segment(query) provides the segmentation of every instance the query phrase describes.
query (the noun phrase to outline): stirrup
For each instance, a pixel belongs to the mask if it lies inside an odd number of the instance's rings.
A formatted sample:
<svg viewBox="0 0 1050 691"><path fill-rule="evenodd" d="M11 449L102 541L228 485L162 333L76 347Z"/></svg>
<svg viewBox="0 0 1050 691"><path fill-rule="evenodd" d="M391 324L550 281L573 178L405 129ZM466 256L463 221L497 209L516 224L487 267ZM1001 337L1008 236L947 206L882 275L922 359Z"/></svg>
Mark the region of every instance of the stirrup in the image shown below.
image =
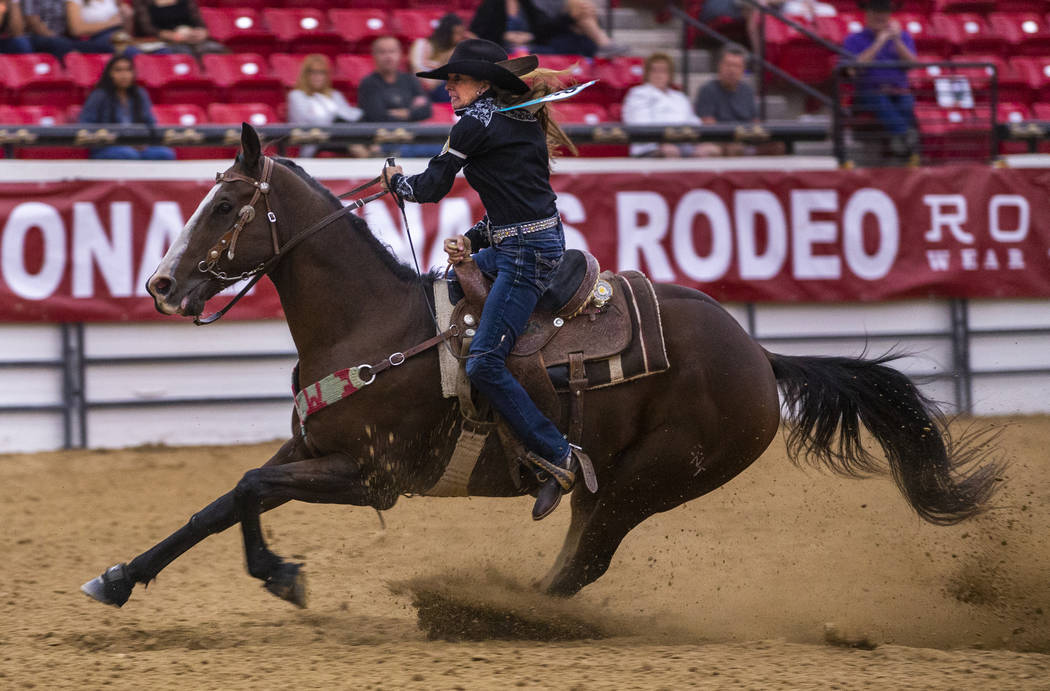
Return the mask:
<svg viewBox="0 0 1050 691"><path fill-rule="evenodd" d="M571 450L564 459L565 464L564 468L543 458L531 451L527 452L524 458L525 462L545 472L556 481L564 492L570 491L575 483L576 476L575 469L579 466Z"/></svg>

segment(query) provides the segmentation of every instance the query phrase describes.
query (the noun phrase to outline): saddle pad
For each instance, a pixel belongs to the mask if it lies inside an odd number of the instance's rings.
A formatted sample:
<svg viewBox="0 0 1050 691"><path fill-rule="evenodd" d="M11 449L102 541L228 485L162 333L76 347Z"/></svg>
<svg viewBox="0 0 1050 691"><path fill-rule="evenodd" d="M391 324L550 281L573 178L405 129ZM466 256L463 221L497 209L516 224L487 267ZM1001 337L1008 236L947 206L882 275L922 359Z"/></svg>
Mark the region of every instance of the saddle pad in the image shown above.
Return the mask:
<svg viewBox="0 0 1050 691"><path fill-rule="evenodd" d="M631 341L623 351L611 357L586 361L585 366L589 389L597 389L615 385L667 370L670 365L666 351L658 301L652 284L646 276L636 271L626 271L617 275L615 291L625 295L631 323ZM566 363L546 367L555 389L559 391L568 391L569 368Z"/></svg>

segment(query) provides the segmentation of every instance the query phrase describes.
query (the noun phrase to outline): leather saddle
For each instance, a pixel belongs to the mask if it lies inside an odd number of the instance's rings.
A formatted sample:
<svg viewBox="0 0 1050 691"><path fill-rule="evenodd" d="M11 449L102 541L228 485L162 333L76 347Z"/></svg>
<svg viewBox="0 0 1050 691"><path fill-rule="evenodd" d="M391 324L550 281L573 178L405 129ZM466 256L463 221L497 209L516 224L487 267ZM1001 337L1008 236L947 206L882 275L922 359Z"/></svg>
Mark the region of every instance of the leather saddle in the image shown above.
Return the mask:
<svg viewBox="0 0 1050 691"><path fill-rule="evenodd" d="M570 353L581 353L584 361L612 356L626 349L631 337L631 324L624 295L612 289L611 274L601 274L597 260L591 254L578 250L567 250L553 276L551 286L545 291L508 358L508 367L517 376L520 369L531 369L521 359L538 357L541 368L568 363ZM479 321L492 281L481 273L476 264L471 261L456 266L456 275L464 296L452 310L452 323L458 326L458 335L453 338L453 348L461 353L463 341L472 337Z"/></svg>

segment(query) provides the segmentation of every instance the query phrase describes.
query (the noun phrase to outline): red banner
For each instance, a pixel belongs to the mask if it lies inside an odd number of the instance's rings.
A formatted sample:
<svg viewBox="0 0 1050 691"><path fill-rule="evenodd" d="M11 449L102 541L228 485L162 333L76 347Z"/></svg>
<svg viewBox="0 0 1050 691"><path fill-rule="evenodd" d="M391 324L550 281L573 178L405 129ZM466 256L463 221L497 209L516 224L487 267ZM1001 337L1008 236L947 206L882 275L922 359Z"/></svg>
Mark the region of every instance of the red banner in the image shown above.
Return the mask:
<svg viewBox="0 0 1050 691"><path fill-rule="evenodd" d="M656 281L695 286L723 301L853 301L925 296L958 297L1050 297L1050 170L967 167L806 172L751 171L663 173L591 173L553 176L569 246L587 247L607 269L642 269ZM144 289L145 282L213 182L67 181L0 185L0 321L117 321L161 318ZM442 262L441 239L467 229L483 212L479 201L461 177L440 204L407 205L414 243L423 267ZM386 198L364 208L370 227L404 260L411 262L408 238L393 205ZM229 316L244 319L281 316L280 307L270 282L264 280ZM325 181L335 193L351 187L356 181ZM209 308L223 303L220 295Z"/></svg>

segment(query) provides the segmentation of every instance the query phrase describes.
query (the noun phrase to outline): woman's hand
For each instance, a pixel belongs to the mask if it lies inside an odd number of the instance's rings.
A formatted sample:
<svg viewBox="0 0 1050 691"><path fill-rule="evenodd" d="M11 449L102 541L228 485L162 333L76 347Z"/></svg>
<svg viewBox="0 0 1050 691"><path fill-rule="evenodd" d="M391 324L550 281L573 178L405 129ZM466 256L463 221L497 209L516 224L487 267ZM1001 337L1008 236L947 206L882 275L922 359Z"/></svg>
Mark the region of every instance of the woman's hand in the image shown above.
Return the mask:
<svg viewBox="0 0 1050 691"><path fill-rule="evenodd" d="M465 261L470 261L471 247L470 241L465 235L460 235L454 237L445 239L444 244L444 251L449 255L449 262L453 265L457 265Z"/></svg>
<svg viewBox="0 0 1050 691"><path fill-rule="evenodd" d="M403 174L403 168L399 165L391 166L387 165L383 167L383 171L380 177L380 183L384 189L389 192L393 191L389 188L389 184L394 176L398 174Z"/></svg>

